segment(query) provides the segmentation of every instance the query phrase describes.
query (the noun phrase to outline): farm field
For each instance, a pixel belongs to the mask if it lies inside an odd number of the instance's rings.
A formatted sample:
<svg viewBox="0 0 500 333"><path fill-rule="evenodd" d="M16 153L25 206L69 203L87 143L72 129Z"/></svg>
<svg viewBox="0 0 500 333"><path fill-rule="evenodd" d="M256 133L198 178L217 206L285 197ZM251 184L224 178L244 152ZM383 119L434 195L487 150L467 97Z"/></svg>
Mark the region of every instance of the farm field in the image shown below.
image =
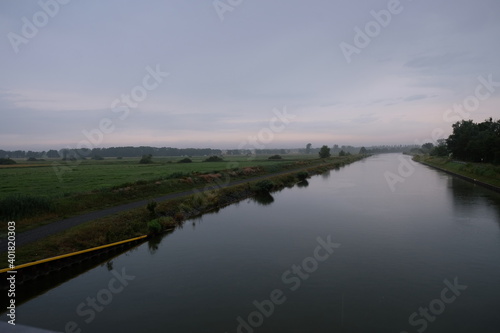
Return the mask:
<svg viewBox="0 0 500 333"><path fill-rule="evenodd" d="M67 162L56 159L52 160L28 162L24 160L17 160L15 165L0 166L0 176L2 180L0 184L0 199L13 194L26 194L37 196L59 197L113 187L128 183L140 181L152 181L158 179L176 178L193 172L206 173L228 169L261 166L271 166L300 160L317 158L317 155L283 155L283 160L268 160L268 155L250 159L246 157L224 157L224 162L202 162L207 157L192 157L193 163L177 163L182 157L153 157L154 164L138 164L140 158L134 158L95 160L85 160L77 162ZM52 164L57 163L59 167L57 171Z"/></svg>

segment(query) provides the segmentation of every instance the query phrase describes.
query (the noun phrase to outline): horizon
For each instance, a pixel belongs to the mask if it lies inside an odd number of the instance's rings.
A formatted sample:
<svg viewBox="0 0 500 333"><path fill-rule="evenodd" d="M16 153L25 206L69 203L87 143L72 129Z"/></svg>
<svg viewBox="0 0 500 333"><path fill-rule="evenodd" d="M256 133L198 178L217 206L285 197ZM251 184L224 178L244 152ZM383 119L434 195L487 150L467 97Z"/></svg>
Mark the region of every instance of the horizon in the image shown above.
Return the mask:
<svg viewBox="0 0 500 333"><path fill-rule="evenodd" d="M69 2L61 0L5 1L0 4L1 33L4 37L0 47L3 75L0 79L0 147L6 150L41 150L85 147L148 146L190 148L238 149L241 145L257 145L258 149L293 149L311 143L316 147L324 145L371 146L432 143L451 134L453 122L470 119L477 122L499 115L500 68L497 57L500 47L493 42L500 34L500 3L494 0L417 2L391 0L332 3L317 1L312 4L299 1L233 2L221 1L199 2L172 1L167 3L106 1Z"/></svg>
<svg viewBox="0 0 500 333"><path fill-rule="evenodd" d="M240 149L236 147L235 148L213 147L196 147L188 146L184 147L172 146L160 146L138 145L126 145L122 146L95 147L92 149L100 149L121 148L130 147L137 148L141 147L156 148L158 149L163 148L169 148L182 150L183 149L197 149L201 150L205 149L220 150L224 151L225 150L229 151L234 150L254 150L249 148L247 149L242 148ZM355 148L360 148L364 147L368 149L370 148L393 147L397 147L399 146L404 147L421 146L416 144L395 144L387 145L381 144L383 145L338 145L338 148L346 147ZM16 151L23 151L27 152L31 151L37 153L46 152L52 150L59 152L63 150L78 150L70 147L52 148L40 149L36 150L32 149L5 149L0 146L0 150L11 152ZM283 147L285 146L268 147L261 149L254 149L258 151L265 150L277 150L281 149L286 150L293 150L306 149L306 144L302 147L297 146L293 146ZM320 149L323 145L316 146L312 145L310 149ZM326 145L330 148L333 148L335 144L330 145Z"/></svg>

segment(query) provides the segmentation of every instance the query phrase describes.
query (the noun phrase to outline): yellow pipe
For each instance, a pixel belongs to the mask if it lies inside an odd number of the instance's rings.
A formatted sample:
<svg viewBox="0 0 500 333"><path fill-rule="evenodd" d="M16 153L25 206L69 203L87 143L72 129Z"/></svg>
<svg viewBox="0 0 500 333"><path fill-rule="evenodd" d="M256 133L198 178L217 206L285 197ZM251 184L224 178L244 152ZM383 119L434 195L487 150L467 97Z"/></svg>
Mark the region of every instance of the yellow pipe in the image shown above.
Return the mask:
<svg viewBox="0 0 500 333"><path fill-rule="evenodd" d="M143 239L149 236L144 235L138 237L109 244L88 249L71 253L58 256L40 260L33 262L25 264L20 265L13 268L9 268L1 269L0 272L1 273L12 271L23 268L52 261L72 256L89 252L106 248L142 239Z"/></svg>

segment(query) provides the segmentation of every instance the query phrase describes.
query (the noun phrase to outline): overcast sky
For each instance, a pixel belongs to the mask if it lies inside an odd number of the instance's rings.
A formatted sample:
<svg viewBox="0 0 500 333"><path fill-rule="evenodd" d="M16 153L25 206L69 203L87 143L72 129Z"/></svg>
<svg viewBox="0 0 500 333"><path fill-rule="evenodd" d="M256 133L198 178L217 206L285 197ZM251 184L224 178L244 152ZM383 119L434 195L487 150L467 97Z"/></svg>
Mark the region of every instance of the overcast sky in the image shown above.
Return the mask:
<svg viewBox="0 0 500 333"><path fill-rule="evenodd" d="M395 0L181 0L147 1L47 0L35 1L1 0L0 5L0 149L44 149L82 146L103 147L130 145L185 147L235 148L255 137L253 144L268 148L332 145L409 144L428 141L442 130L448 136L453 122L463 118L481 121L489 117L500 118L500 65L500 0L401 0L399 6Z"/></svg>

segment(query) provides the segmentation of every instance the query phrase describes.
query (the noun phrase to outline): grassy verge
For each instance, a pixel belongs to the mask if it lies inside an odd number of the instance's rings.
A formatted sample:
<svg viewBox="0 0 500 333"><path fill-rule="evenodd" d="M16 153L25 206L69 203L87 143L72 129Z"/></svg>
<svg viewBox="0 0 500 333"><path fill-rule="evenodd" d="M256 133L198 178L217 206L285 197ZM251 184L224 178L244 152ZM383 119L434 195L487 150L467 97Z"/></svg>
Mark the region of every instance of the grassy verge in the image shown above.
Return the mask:
<svg viewBox="0 0 500 333"><path fill-rule="evenodd" d="M219 189L201 192L189 196L157 203L86 223L71 229L21 247L17 249L17 265L38 260L115 242L147 234L154 234L180 226L187 220L200 215L218 210L226 206L257 194L267 193L293 186L307 177L316 174L354 162L364 157L361 156L349 156L340 158L333 158L319 161L313 165L302 165L305 169L291 171L288 173L277 176L272 176L265 179Z"/></svg>
<svg viewBox="0 0 500 333"><path fill-rule="evenodd" d="M458 161L454 161L448 158L424 156L416 156L414 160L423 162L436 167L467 177L472 178L493 186L500 187L500 166L496 166L491 164L479 163L467 163Z"/></svg>

